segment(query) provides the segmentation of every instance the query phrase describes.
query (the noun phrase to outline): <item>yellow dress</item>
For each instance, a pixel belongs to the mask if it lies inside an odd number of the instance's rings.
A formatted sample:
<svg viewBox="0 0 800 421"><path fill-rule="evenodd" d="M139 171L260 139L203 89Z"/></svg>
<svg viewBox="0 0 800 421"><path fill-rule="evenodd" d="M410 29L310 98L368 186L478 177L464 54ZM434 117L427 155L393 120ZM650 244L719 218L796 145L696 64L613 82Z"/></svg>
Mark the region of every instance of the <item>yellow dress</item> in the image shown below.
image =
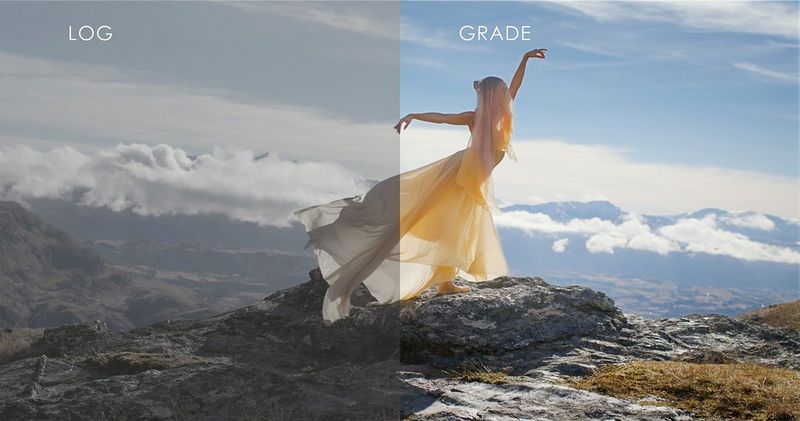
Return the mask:
<svg viewBox="0 0 800 421"><path fill-rule="evenodd" d="M295 212L295 216L303 223L309 236L308 246L313 246L323 276L329 285L322 307L323 320L328 324L349 315L351 293L362 281L379 303L385 304L413 298L435 285L452 279L458 274L474 281L482 281L508 274L508 269L492 216L495 209L491 180L491 171L507 153L514 158L510 143L510 98L504 83L491 85L487 81L483 79L470 140L467 148L427 165L381 181L364 194L306 208Z"/></svg>

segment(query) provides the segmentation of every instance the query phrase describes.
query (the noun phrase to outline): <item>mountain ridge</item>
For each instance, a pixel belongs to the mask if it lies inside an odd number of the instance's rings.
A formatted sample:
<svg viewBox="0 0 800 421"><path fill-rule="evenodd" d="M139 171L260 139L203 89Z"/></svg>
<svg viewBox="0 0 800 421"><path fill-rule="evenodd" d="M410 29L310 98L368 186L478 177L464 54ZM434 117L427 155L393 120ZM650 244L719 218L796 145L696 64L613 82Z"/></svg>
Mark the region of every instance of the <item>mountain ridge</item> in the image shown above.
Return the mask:
<svg viewBox="0 0 800 421"><path fill-rule="evenodd" d="M0 296L0 327L48 327L74 322L83 322L97 319L102 320L113 330L124 330L181 314L188 314L206 307L206 303L191 290L170 285L157 279L117 268L89 247L82 244L63 231L43 222L41 218L15 202L0 201L0 284L4 293Z"/></svg>

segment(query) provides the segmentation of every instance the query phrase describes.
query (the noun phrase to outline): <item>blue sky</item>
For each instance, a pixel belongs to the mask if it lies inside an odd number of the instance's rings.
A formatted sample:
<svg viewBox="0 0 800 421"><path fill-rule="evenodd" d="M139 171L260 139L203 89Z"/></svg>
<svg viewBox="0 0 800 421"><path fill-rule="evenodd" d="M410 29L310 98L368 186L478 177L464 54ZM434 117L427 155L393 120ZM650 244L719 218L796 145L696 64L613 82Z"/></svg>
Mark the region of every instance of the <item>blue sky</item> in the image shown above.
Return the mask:
<svg viewBox="0 0 800 421"><path fill-rule="evenodd" d="M530 60L524 84L515 103L515 139L553 138L576 144L599 144L624 150L629 158L638 162L677 163L753 171L792 178L798 175L798 41L785 20L798 18L797 2L744 5L733 11L722 6L715 13L679 1L659 8L631 2L600 3L592 7L577 3L406 2L401 8L405 41L401 45L401 112L431 111L458 112L475 107L471 81L492 74L510 81L523 51L534 48L549 48L546 61ZM531 41L464 42L458 38L458 29L463 25L531 25L533 32Z"/></svg>

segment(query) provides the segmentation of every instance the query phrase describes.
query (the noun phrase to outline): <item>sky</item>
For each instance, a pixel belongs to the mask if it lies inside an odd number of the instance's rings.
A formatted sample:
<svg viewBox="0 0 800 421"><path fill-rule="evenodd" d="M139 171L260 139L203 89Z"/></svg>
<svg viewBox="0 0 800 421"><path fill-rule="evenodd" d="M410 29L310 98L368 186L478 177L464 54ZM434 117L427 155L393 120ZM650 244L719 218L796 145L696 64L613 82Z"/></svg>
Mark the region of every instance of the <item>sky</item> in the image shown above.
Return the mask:
<svg viewBox="0 0 800 421"><path fill-rule="evenodd" d="M515 102L515 139L559 139L569 143L606 145L627 151L631 159L640 162L710 165L796 178L798 171L798 2L777 3L606 2L452 3L403 3L402 24L441 42L403 42L401 48L402 110L440 109L455 112L475 108L471 81L491 74L510 80L524 51L534 48L549 48L546 61L531 61L521 90ZM466 24L488 26L531 25L533 40L525 42L492 41L466 42L457 38L458 28Z"/></svg>
<svg viewBox="0 0 800 421"><path fill-rule="evenodd" d="M390 129L399 112L399 36L398 5L389 3L342 4L333 6L324 4L191 2L4 2L0 4L0 91L6 100L1 104L2 143L74 147L86 152L122 143L167 144L194 154L209 153L216 147L252 149L255 153L273 152L288 159L333 160L368 176L387 176L397 171L397 135ZM395 21L394 35L373 36L308 21L312 9L324 17L328 8L342 14L355 7L375 19ZM68 41L68 26L110 25L113 35L109 43Z"/></svg>
<svg viewBox="0 0 800 421"><path fill-rule="evenodd" d="M505 204L606 199L634 213L674 214L708 207L759 212L800 219L798 188L798 4L794 2L533 2L509 3L485 2L356 2L352 3L116 2L0 3L0 174L7 198L66 197L76 188L88 190L87 204L123 209L131 206L146 214L220 212L241 219L285 226L291 219L291 210L359 192L369 180L378 180L453 153L467 144L466 129L414 122L400 137L390 129L400 116L412 112L459 112L475 108L472 81L491 74L510 80L523 52L533 48L549 48L547 60L532 60L515 104L514 142L520 162L502 162L493 177L498 199ZM457 36L461 25L531 25L533 40L466 42ZM108 43L67 41L67 26L110 24L114 36ZM270 159L254 159L267 151Z"/></svg>

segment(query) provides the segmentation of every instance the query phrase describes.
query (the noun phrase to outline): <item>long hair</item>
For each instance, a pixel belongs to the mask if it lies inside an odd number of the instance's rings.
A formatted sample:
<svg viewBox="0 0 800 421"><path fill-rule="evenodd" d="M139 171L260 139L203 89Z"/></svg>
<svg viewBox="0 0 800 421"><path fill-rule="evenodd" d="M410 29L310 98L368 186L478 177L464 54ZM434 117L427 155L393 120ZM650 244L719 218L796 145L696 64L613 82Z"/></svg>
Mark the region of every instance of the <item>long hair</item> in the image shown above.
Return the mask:
<svg viewBox="0 0 800 421"><path fill-rule="evenodd" d="M516 156L511 145L511 137L513 130L513 113L512 106L513 100L505 82L497 77L489 76L476 83L475 88L477 92L477 104L475 112L475 120L469 143L464 152L457 179L459 184L463 187L482 205L492 209L496 209L491 178L491 172L506 154L516 162Z"/></svg>

